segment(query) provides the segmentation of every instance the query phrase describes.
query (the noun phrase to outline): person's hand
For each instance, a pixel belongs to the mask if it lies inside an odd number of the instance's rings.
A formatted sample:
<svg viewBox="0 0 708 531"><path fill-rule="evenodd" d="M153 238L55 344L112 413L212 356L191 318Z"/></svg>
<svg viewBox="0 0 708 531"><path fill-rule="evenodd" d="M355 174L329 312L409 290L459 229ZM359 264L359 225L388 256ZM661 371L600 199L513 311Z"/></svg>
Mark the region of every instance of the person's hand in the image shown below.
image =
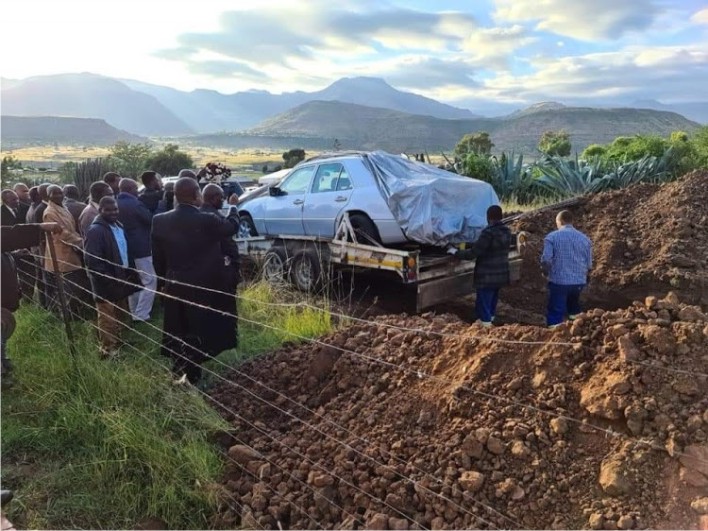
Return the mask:
<svg viewBox="0 0 708 531"><path fill-rule="evenodd" d="M234 193L233 193L229 196L228 200L228 204L233 206L238 205L238 195Z"/></svg>
<svg viewBox="0 0 708 531"><path fill-rule="evenodd" d="M61 229L60 225L56 222L44 222L39 224L41 230L42 230L46 232L50 232L56 234L61 233Z"/></svg>
<svg viewBox="0 0 708 531"><path fill-rule="evenodd" d="M457 254L458 250L456 247L452 246L450 246L446 251L446 253L453 256Z"/></svg>

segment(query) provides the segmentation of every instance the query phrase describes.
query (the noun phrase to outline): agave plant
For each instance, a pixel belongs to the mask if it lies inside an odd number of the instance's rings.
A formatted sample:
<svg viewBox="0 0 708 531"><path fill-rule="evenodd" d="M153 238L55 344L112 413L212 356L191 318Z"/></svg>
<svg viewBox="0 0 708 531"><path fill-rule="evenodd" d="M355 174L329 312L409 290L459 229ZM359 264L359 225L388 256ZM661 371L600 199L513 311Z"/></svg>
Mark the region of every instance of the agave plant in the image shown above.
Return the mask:
<svg viewBox="0 0 708 531"><path fill-rule="evenodd" d="M536 163L536 167L540 170L540 175L535 179L534 184L546 192L550 196L559 199L563 199L598 191L599 183L604 175L603 170L603 164L596 160L587 161L578 159L577 153L574 161L559 157L545 157Z"/></svg>
<svg viewBox="0 0 708 531"><path fill-rule="evenodd" d="M675 163L673 151L670 147L661 157L650 156L646 156L638 160L620 164L605 174L597 184L597 191L602 191L612 189L619 189L643 182L662 182L671 179L671 169Z"/></svg>
<svg viewBox="0 0 708 531"><path fill-rule="evenodd" d="M492 157L493 176L492 183L499 197L504 200L509 199L513 197L520 202L523 203L531 199L532 176L529 166L523 164L523 154L519 154L517 158L513 152L508 156L503 152L499 158Z"/></svg>

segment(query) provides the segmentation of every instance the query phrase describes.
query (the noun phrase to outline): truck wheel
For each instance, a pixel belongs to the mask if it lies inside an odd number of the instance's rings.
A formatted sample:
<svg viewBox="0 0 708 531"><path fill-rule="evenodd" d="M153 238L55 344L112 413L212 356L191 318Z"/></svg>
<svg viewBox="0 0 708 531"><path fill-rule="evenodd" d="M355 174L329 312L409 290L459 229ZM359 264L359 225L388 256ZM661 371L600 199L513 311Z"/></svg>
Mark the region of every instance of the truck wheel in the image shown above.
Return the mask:
<svg viewBox="0 0 708 531"><path fill-rule="evenodd" d="M255 227L255 225L250 215L246 213L242 213L240 216L238 235L239 238L246 238L258 236L258 233Z"/></svg>
<svg viewBox="0 0 708 531"><path fill-rule="evenodd" d="M290 273L292 282L298 290L305 292L314 292L321 283L322 279L322 269L320 259L313 250L306 250L300 252L294 256Z"/></svg>
<svg viewBox="0 0 708 531"><path fill-rule="evenodd" d="M263 278L270 283L284 283L286 279L286 270L287 258L283 249L275 248L268 251L265 256L262 272Z"/></svg>
<svg viewBox="0 0 708 531"><path fill-rule="evenodd" d="M360 214L354 214L350 216L351 224L355 231L358 243L365 245L374 245L374 242L381 243L376 226L367 216Z"/></svg>

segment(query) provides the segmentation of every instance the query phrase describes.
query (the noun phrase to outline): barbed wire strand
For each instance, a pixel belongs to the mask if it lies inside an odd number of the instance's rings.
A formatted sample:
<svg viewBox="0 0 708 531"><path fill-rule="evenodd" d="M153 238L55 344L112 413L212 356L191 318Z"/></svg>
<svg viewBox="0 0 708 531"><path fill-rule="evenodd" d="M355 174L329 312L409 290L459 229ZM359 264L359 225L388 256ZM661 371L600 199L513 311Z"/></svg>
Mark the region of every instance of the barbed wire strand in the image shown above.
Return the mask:
<svg viewBox="0 0 708 531"><path fill-rule="evenodd" d="M481 391L471 387L425 373L417 369L406 367L357 352L313 338L309 338L284 329L242 317L186 300L182 300L170 294L162 293L163 296L221 314L260 326L285 333L298 339L328 347L349 354L414 374L420 379L425 378L441 383L450 384L487 398L501 400L511 405L537 412L555 418L560 418L599 431L615 438L627 438L624 434L571 417L544 410L532 405L524 404L515 400ZM655 444L638 438L635 443L640 443L661 451L667 451L664 447ZM694 375L703 375L694 371ZM680 454L674 451L675 456ZM128 284L129 282L121 281Z"/></svg>
<svg viewBox="0 0 708 531"><path fill-rule="evenodd" d="M263 301L212 288L195 285L138 270L137 268L125 267L125 268L173 285L187 287L207 292L233 297L246 302L274 307L304 307L321 312L330 314L339 318L407 332L412 332L436 335L442 337L457 337L459 335L429 330L403 327L355 317L330 310L324 309L308 303L283 303ZM484 341L500 343L530 345L547 345L572 346L582 344L574 342L524 341L484 336L470 336L472 338ZM116 265L105 258L83 251L85 255ZM101 274L92 270L91 274Z"/></svg>
<svg viewBox="0 0 708 531"><path fill-rule="evenodd" d="M260 452L238 437L230 433L229 436L233 438L258 454L266 461L280 469L286 474L303 485L317 497L318 495L314 488L292 474L280 465L270 460ZM111 316L106 316L116 321L119 325L143 337L160 346L161 344L157 341L124 322ZM69 308L70 313L79 320L88 324L94 328L100 333L106 333L116 339L121 340L120 337L104 330L99 327L89 319L84 319ZM169 367L152 358L130 343L124 342L122 343L131 348L143 357L169 372ZM235 415L237 415L225 405L196 387L190 385L189 387L218 405L221 408ZM223 455L231 462L260 481L257 475L245 468L227 454ZM320 523L310 516L306 510L291 501L287 501L308 517L319 527L321 527ZM73 299L90 308L96 309L86 302L70 294L69 298ZM341 507L332 501L331 504L333 505L344 513L356 519L354 515L346 511ZM276 492L267 483L266 485L272 492ZM357 520L359 523L363 524L362 520ZM179 355L177 352L173 351L174 354Z"/></svg>
<svg viewBox="0 0 708 531"><path fill-rule="evenodd" d="M116 339L120 340L120 337L101 329L95 324L88 319L84 319L76 313L70 308L66 309L76 318L90 325L95 328L101 333L109 335ZM228 493L226 494L239 510L240 514L244 514L244 504L236 500L236 498ZM167 368L156 360L153 360L141 352L138 348L128 343L124 344L131 347L144 357L152 360L160 367L164 369ZM189 428L176 417L172 416L171 419L181 425L185 429ZM18 280L33 289L35 284L29 284L26 280L20 279ZM135 410L132 412L136 413L146 420L150 420L147 416ZM232 461L236 465L241 466L239 463L230 458L229 454L224 454L227 459ZM141 373L137 372L143 379L149 382L149 378ZM256 521L256 523L261 530L265 529L261 524ZM50 280L51 287L56 288L56 284L52 284ZM302 509L301 509L306 515L308 513ZM99 411L103 411L99 407Z"/></svg>
<svg viewBox="0 0 708 531"><path fill-rule="evenodd" d="M477 519L484 521L480 516L465 509L455 502L445 496L435 492L417 482L409 477L390 468L390 466L380 462L358 450L347 443L329 435L316 427L312 425L295 415L279 407L273 403L257 395L245 387L235 382L226 379L222 377L220 379L240 388L258 400L303 424L303 425L340 444L355 452L363 457L372 461L378 465L389 469L404 480L409 482L423 490L435 496L439 497L456 506L464 512ZM484 506L485 509L492 511L507 519L517 527L519 527L517 523L505 515L488 506ZM228 369L232 370L234 369L212 356L202 351L199 352L209 357L207 359L213 359ZM275 393L280 394L275 390L263 384L266 389ZM175 336L162 332L181 342L183 340ZM120 306L114 305L118 309L127 313L130 313ZM145 323L159 331L159 328L150 323ZM217 376L216 372L208 371ZM490 522L484 522L494 527ZM471 500L479 504L478 500ZM236 371L245 376L248 376L238 371ZM173 352L175 352L171 349L167 349ZM71 281L67 282L76 284ZM407 518L406 516L399 512L402 515ZM149 339L153 342L152 338Z"/></svg>
<svg viewBox="0 0 708 531"><path fill-rule="evenodd" d="M321 470L379 503L387 507L401 516L424 529L427 529L420 523L408 516L385 501L367 492L336 474L322 465L313 461L306 456L281 442L265 431L242 416L229 409L228 411L271 439L310 463ZM240 385L223 377L217 373L207 368L203 367L203 369L217 378L234 386L241 387L247 391L247 389ZM167 350L193 364L196 363L172 349ZM161 344L148 336L134 329L132 329L136 332L151 341L161 345ZM72 284L81 289L87 290L71 280L64 279L65 282ZM262 398L254 396L276 409L280 409L275 405ZM194 349L209 357L207 359L214 359L214 357L198 349ZM209 394L204 394L209 400L217 402ZM304 423L304 421L293 415L289 415L298 420ZM346 514L353 517L354 516L340 508ZM482 519L477 515L471 514L478 519ZM283 410L279 410L288 415L289 413ZM182 342L182 340L174 336L178 341ZM82 301L85 304L90 307L90 305ZM116 307L122 310L118 305ZM72 298L79 300L75 297Z"/></svg>

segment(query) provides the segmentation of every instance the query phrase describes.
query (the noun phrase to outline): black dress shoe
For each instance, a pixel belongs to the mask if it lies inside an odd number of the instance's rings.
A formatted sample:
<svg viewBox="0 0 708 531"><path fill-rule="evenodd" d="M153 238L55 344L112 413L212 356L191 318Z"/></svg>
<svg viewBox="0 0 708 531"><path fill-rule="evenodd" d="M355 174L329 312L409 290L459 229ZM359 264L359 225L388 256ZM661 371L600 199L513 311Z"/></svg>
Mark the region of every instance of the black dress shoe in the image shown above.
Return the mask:
<svg viewBox="0 0 708 531"><path fill-rule="evenodd" d="M12 500L14 496L13 492L10 490L1 490L0 493L0 505L4 507L4 506Z"/></svg>

